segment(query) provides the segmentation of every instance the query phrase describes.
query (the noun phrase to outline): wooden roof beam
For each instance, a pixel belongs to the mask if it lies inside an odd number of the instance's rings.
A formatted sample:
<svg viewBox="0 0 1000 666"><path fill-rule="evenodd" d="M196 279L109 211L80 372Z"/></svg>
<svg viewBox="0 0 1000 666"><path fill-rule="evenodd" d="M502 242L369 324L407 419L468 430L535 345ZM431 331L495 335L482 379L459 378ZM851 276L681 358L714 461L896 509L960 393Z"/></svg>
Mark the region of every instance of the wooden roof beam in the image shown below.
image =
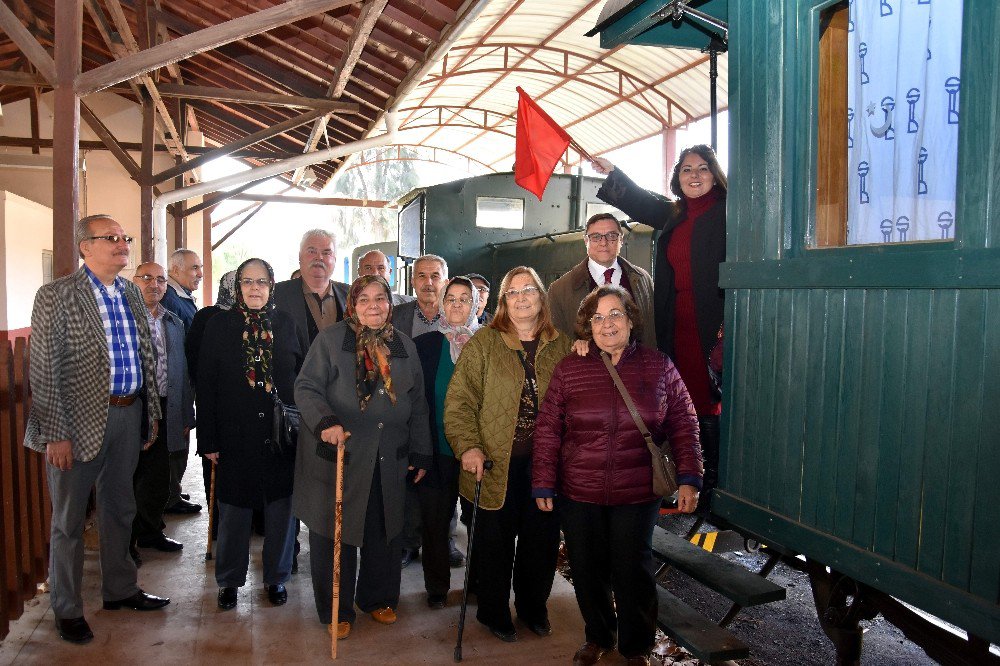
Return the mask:
<svg viewBox="0 0 1000 666"><path fill-rule="evenodd" d="M182 84L159 83L157 87L161 97L213 100L246 104L321 110L329 113L358 114L360 110L359 104L330 100L332 99L261 92L249 90ZM128 93L127 89L117 87L109 89L110 91Z"/></svg>
<svg viewBox="0 0 1000 666"><path fill-rule="evenodd" d="M290 0L279 5L247 15L183 36L81 74L76 78L76 90L81 95L94 92L195 55L303 18L351 4L354 0Z"/></svg>
<svg viewBox="0 0 1000 666"><path fill-rule="evenodd" d="M54 85L56 78L56 68L54 59L25 26L22 22L4 2L0 2L0 27L10 38L25 56L35 67L44 80Z"/></svg>

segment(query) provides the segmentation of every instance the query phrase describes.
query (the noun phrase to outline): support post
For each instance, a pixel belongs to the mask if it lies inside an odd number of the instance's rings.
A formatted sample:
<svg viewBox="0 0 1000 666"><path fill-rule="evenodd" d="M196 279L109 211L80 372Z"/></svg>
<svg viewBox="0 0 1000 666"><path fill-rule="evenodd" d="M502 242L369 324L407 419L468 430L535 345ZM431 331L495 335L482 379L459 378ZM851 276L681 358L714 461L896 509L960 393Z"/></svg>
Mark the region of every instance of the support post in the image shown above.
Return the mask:
<svg viewBox="0 0 1000 666"><path fill-rule="evenodd" d="M663 160L664 167L663 172L663 194L670 196L670 182L672 175L672 170L677 158L677 134L675 129L664 127L661 136L662 140Z"/></svg>
<svg viewBox="0 0 1000 666"><path fill-rule="evenodd" d="M53 268L55 277L66 276L78 267L78 252L73 233L79 214L79 191L78 150L80 115L80 101L74 86L76 78L81 71L82 55L82 0L62 0L55 4L55 54L56 76L54 95L53 156Z"/></svg>
<svg viewBox="0 0 1000 666"><path fill-rule="evenodd" d="M711 125L711 143L713 150L717 152L718 148L718 111L717 106L718 52L713 43L709 48L710 72L710 103Z"/></svg>
<svg viewBox="0 0 1000 666"><path fill-rule="evenodd" d="M156 109L152 100L147 96L143 94L142 105L142 146L139 185L140 189L140 230L141 254L143 262L154 261L153 226L152 208L153 200L152 176L153 166L153 153Z"/></svg>
<svg viewBox="0 0 1000 666"><path fill-rule="evenodd" d="M212 214L215 208L209 207L202 212L202 247L200 255L202 259L203 269L203 279L202 283L203 293L202 303L206 306L214 303L213 296L214 278L212 270L213 263L212 258Z"/></svg>

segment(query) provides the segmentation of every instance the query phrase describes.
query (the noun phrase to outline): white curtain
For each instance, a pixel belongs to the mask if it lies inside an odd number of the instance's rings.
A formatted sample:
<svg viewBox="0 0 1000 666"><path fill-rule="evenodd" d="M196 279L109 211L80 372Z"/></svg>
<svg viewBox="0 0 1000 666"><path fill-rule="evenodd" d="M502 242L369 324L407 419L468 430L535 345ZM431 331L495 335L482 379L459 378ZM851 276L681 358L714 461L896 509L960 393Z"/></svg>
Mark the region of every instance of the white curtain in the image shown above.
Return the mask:
<svg viewBox="0 0 1000 666"><path fill-rule="evenodd" d="M848 244L894 243L952 238L954 234L959 107L962 0L850 0L848 95L848 179L849 185Z"/></svg>

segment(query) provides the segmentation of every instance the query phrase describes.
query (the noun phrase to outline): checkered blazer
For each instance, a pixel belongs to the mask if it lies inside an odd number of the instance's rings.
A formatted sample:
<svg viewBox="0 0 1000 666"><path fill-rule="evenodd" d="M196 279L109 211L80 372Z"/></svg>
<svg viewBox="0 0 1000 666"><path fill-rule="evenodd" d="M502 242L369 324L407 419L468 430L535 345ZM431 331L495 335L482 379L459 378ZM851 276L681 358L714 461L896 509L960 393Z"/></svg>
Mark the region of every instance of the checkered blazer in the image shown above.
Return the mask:
<svg viewBox="0 0 1000 666"><path fill-rule="evenodd" d="M110 380L109 356L104 328L89 278L82 267L73 273L41 287L36 295L32 312L30 346L30 380L32 403L27 422L24 445L43 453L47 442L65 440L72 441L74 459L85 462L91 460L98 454L103 441L109 408ZM126 281L124 292L136 323L148 413L151 420L160 418L160 403L151 379L154 375L154 357L144 303L140 292L134 284Z"/></svg>

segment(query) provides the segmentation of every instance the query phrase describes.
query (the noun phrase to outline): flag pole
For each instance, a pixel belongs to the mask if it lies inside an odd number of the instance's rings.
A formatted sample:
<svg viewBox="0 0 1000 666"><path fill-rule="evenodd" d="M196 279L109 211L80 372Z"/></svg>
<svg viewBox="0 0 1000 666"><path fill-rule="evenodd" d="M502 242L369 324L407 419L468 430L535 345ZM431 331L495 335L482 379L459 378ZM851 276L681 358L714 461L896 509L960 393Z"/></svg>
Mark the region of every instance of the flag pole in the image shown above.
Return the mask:
<svg viewBox="0 0 1000 666"><path fill-rule="evenodd" d="M574 139L570 138L570 145L579 153L581 157L591 162L595 162L595 158L588 152Z"/></svg>

